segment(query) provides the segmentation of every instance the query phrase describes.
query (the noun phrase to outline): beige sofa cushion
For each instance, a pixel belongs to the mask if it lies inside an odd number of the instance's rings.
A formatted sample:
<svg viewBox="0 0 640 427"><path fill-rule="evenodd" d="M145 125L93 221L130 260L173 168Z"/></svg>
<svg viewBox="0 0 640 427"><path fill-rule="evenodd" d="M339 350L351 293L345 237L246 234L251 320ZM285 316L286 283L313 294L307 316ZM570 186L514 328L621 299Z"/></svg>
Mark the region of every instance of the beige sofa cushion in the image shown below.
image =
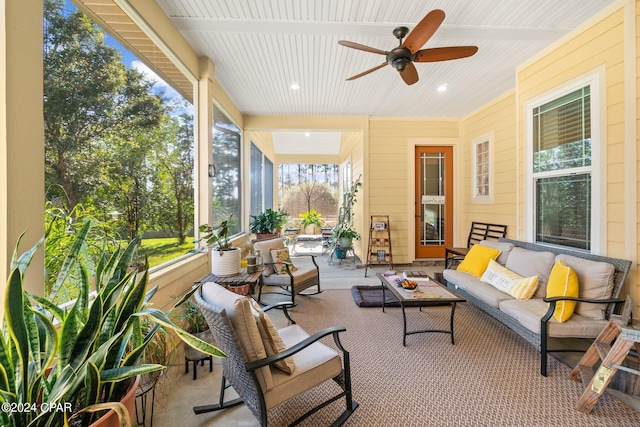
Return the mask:
<svg viewBox="0 0 640 427"><path fill-rule="evenodd" d="M538 276L538 288L534 297L541 298L546 297L546 289L550 273L555 261L555 254L551 252L547 252L533 251L515 246L512 250L505 265L508 269L513 271L524 277Z"/></svg>
<svg viewBox="0 0 640 427"><path fill-rule="evenodd" d="M541 334L541 318L545 315L548 310L548 305L541 299L536 298L524 301L512 299L500 302L499 307L501 311L515 319L525 327L536 334ZM609 321L591 319L575 313L565 323L560 323L552 317L548 323L549 336L553 337L596 338L606 325Z"/></svg>
<svg viewBox="0 0 640 427"><path fill-rule="evenodd" d="M471 274L456 270L446 269L443 273L444 278L450 283L456 287L464 290L473 296L487 304L495 308L498 308L501 301L512 298L511 296L497 289L491 285L483 282L479 279Z"/></svg>
<svg viewBox="0 0 640 427"><path fill-rule="evenodd" d="M614 273L615 269L613 265L605 262L599 262L576 257L564 254L558 254L556 259L565 263L573 269L578 277L579 289L579 296L582 298L597 299L607 299L612 296ZM574 312L583 316L599 320L605 318L606 304L594 304L579 302L576 306Z"/></svg>
<svg viewBox="0 0 640 427"><path fill-rule="evenodd" d="M515 246L512 243L487 240L484 240L480 242L481 245L489 247L500 250L501 252L496 261L500 264L504 266L505 265L509 255Z"/></svg>
<svg viewBox="0 0 640 427"><path fill-rule="evenodd" d="M207 282L202 285L202 297L204 301L214 306L219 307L224 309L231 323L249 363L266 357L266 351L248 298L229 291L225 288L213 282ZM255 372L263 390L267 390L273 387L273 382L270 367L264 367Z"/></svg>

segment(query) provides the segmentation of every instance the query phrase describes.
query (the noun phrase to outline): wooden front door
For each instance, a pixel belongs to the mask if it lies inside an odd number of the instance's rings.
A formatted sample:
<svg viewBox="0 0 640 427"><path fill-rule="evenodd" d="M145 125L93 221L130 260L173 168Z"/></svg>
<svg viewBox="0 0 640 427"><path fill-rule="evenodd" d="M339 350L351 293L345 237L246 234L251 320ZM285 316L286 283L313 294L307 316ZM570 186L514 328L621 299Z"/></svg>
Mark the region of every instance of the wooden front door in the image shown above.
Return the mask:
<svg viewBox="0 0 640 427"><path fill-rule="evenodd" d="M453 239L453 148L444 146L420 146L415 149L415 223L416 258L445 258L445 246L451 246Z"/></svg>

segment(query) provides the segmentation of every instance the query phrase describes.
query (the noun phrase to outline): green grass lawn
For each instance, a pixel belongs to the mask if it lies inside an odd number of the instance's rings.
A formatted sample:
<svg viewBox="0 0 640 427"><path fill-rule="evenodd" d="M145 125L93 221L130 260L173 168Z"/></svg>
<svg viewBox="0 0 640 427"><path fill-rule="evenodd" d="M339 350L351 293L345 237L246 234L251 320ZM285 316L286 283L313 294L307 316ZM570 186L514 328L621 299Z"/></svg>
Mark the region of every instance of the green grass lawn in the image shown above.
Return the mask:
<svg viewBox="0 0 640 427"><path fill-rule="evenodd" d="M193 237L188 237L185 243L181 245L178 244L177 238L165 238L143 239L141 244L140 251L141 257L148 256L149 266L153 267L169 261L185 254L193 250L194 248Z"/></svg>

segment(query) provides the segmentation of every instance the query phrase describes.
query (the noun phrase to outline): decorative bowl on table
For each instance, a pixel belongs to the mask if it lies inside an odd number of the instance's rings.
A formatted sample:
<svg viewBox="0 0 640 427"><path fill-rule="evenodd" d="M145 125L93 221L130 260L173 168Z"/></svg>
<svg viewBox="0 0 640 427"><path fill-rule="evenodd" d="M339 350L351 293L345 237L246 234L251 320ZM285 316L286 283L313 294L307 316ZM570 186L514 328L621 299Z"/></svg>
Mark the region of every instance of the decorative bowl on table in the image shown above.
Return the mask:
<svg viewBox="0 0 640 427"><path fill-rule="evenodd" d="M417 289L418 283L415 281L404 279L406 280L398 280L398 285L404 290L408 292L415 292Z"/></svg>

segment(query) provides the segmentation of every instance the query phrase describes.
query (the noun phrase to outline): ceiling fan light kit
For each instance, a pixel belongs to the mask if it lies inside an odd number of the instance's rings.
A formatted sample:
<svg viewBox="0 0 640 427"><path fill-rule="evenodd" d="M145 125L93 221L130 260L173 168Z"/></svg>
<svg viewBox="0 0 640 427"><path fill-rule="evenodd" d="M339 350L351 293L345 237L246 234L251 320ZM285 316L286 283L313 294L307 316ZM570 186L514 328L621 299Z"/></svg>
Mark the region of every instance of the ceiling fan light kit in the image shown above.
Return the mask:
<svg viewBox="0 0 640 427"><path fill-rule="evenodd" d="M386 56L386 62L347 79L348 81L356 79L384 67L388 64L398 71L407 85L415 84L419 80L414 62L436 62L464 58L474 55L479 49L475 46L459 46L424 49L420 50L433 35L442 23L445 16L444 11L436 9L428 13L416 26L410 33L407 27L401 26L394 29L393 34L399 41L399 46L390 51L386 51L341 39L338 43L346 47Z"/></svg>

